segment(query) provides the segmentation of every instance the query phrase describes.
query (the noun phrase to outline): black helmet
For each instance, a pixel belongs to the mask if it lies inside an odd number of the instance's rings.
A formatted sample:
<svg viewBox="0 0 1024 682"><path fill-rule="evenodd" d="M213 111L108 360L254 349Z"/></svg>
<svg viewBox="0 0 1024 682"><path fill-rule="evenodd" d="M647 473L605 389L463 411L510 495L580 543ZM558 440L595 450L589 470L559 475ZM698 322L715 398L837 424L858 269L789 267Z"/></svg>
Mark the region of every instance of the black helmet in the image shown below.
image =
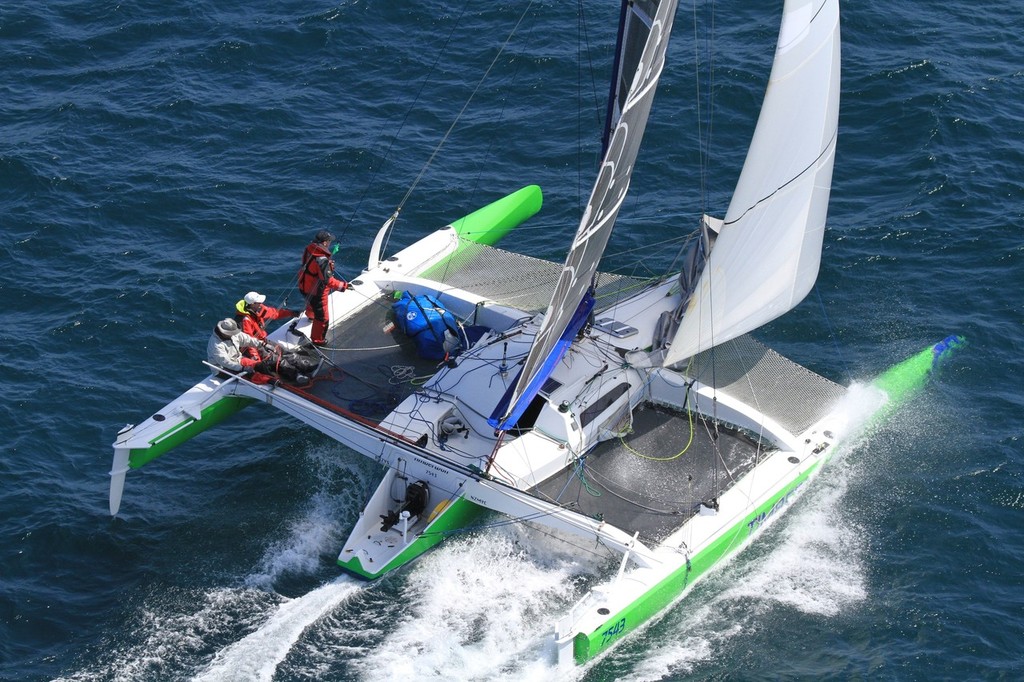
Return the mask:
<svg viewBox="0 0 1024 682"><path fill-rule="evenodd" d="M333 242L335 239L334 235L330 232L326 230L321 230L316 233L314 240L316 243L329 242Z"/></svg>

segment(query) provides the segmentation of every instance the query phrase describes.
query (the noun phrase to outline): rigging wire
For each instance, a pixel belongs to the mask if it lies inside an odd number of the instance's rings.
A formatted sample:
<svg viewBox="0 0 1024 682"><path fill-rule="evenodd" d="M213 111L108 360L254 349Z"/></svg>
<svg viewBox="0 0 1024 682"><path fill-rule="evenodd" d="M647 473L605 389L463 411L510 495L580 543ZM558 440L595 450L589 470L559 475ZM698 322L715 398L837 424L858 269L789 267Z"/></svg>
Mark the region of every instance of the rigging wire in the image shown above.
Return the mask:
<svg viewBox="0 0 1024 682"><path fill-rule="evenodd" d="M599 497L603 494L598 490L592 487L586 478L585 467L586 457L578 458L575 463L573 473L579 480L583 489L590 495L594 497Z"/></svg>
<svg viewBox="0 0 1024 682"><path fill-rule="evenodd" d="M713 116L714 44L714 23L715 9L714 0L705 4L707 11L706 21L709 24L703 32L704 37L703 44L707 62L706 94L701 92L701 61L700 18L698 14L698 3L694 3L693 12L694 46L699 167L701 230L707 233L703 217L708 212L708 195L707 184ZM710 325L711 331L711 344L709 349L711 369L711 416L714 432L709 432L715 457L713 466L714 498L717 498L719 489L718 476L718 462L722 457L720 450L718 434L717 397L717 367L714 337L714 325ZM713 314L713 291L708 287L708 310L704 311L702 307L698 314ZM702 106L705 96L707 101L706 135Z"/></svg>
<svg viewBox="0 0 1024 682"><path fill-rule="evenodd" d="M589 68L591 94L594 105L594 111L596 126L599 131L602 127L600 98L598 98L594 67L587 29L586 12L583 0L579 0L577 16L577 83L577 208L579 215L583 215L585 198L584 190L586 186L583 174L583 164L584 114L583 99L581 94L583 91L584 59Z"/></svg>
<svg viewBox="0 0 1024 682"><path fill-rule="evenodd" d="M361 204L379 171L386 165L387 160L396 141L399 137L421 97L425 88L436 68L441 58L445 53L470 4L468 1L463 7L429 69L427 75L422 82L411 105L407 108L404 116L396 131L391 137L380 163L368 180L352 214L342 231L342 236L348 228L358 208ZM417 177L414 183L389 219L393 227L394 222L407 199L429 165L437 151L436 148L424 168ZM384 252L390 237L390 231L381 246L381 254ZM388 122L384 122L378 134L378 138L382 135Z"/></svg>
<svg viewBox="0 0 1024 682"><path fill-rule="evenodd" d="M838 339L826 311L823 300L821 296L820 289L816 284L813 288L820 306L823 318L824 317L829 337L833 342L836 354L841 362L848 383L852 383L853 379L852 375L847 364L845 356L838 344Z"/></svg>
<svg viewBox="0 0 1024 682"><path fill-rule="evenodd" d="M700 205L702 216L707 213L707 179L710 161L710 151L713 128L714 72L714 55L715 5L713 1L708 3L707 20L708 26L704 33L704 54L707 59L706 97L707 103L706 136L701 106L702 99L701 86L701 63L700 42L698 33L699 21L697 16L698 4L694 2L694 28L695 38L694 42L695 56L697 121L699 161Z"/></svg>
<svg viewBox="0 0 1024 682"><path fill-rule="evenodd" d="M391 135L390 140L379 164L372 171L347 219L344 223L337 237L339 241L344 237L358 213L361 206L381 169L385 166L395 143L405 126L411 114L414 110L442 55L446 53L448 47L467 9L471 3L467 2L456 19L441 48L438 52L411 105L407 108L404 116L396 131ZM290 285L282 298L282 307L287 307L289 297L297 288L299 273L297 272ZM385 130L390 129L390 121L385 120L381 125L374 142L370 147L376 147L379 140L383 139ZM412 191L411 187L402 202L389 219L393 225L399 212ZM390 237L390 230L381 247L381 254L385 249ZM424 165L424 169L417 178L417 183L426 169ZM428 159L427 166L431 163Z"/></svg>
<svg viewBox="0 0 1024 682"><path fill-rule="evenodd" d="M487 70L463 108L463 113L484 82L491 69L516 34L528 13L530 6L528 6L506 39L491 65ZM492 151L498 140L497 136L491 136L487 149L481 156L481 160L477 167L478 171L470 194L475 194L483 174L481 168L484 162L483 160L492 158ZM508 100L507 92L501 100L501 105L494 119L496 123L504 120L504 115ZM450 256L445 262L444 269L439 279L443 281L447 278L454 260ZM516 81L522 65L522 60L513 59L515 66L510 81L513 85ZM449 131L449 135L458 121L457 117ZM528 36L532 34L535 23L530 28ZM443 139L437 148L438 152L444 143ZM466 242L460 235L460 242ZM397 210L393 216L397 217ZM426 170L426 165L421 173ZM461 117L462 111L458 116ZM526 41L529 42L529 36Z"/></svg>
<svg viewBox="0 0 1024 682"><path fill-rule="evenodd" d="M502 55L531 9L534 3L530 1L524 10L516 24L501 46L483 75L446 132L433 151L395 210L395 215L401 210L415 189L461 119L463 115Z"/></svg>
<svg viewBox="0 0 1024 682"><path fill-rule="evenodd" d="M472 92L442 138L437 144L385 224L390 226L382 243L380 253L386 252L395 223L408 200L419 184L436 157L445 144L494 67L535 3L531 0ZM343 236L350 226L377 175L385 165L395 144L413 112L442 57L446 52L467 10L472 3L467 2L462 8L422 82L411 105L407 108L404 116L396 131L391 137L380 163L370 176L356 205L341 231L339 238ZM389 127L388 122L384 122L378 134L378 140L382 137L385 129Z"/></svg>

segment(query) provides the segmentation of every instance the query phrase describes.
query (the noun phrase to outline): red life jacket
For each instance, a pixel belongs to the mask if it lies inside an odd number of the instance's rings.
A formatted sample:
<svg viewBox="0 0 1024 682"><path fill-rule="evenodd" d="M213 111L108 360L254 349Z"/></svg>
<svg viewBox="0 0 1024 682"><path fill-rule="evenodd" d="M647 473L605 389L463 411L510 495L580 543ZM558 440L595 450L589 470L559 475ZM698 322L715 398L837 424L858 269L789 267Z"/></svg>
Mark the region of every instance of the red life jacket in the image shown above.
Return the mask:
<svg viewBox="0 0 1024 682"><path fill-rule="evenodd" d="M267 336L266 325L268 321L291 317L297 314L285 309L274 308L260 303L258 310L253 310L243 299L236 304L236 313L235 318L241 330L258 340L264 340Z"/></svg>
<svg viewBox="0 0 1024 682"><path fill-rule="evenodd" d="M243 332L248 334L259 340L265 339L267 335L266 328L267 316L263 314L250 312L243 313L237 313L235 318Z"/></svg>
<svg viewBox="0 0 1024 682"><path fill-rule="evenodd" d="M307 245L303 255L303 264L298 274L298 288L301 293L308 297L330 281L333 275L334 264L330 257L331 253L321 245L315 242Z"/></svg>

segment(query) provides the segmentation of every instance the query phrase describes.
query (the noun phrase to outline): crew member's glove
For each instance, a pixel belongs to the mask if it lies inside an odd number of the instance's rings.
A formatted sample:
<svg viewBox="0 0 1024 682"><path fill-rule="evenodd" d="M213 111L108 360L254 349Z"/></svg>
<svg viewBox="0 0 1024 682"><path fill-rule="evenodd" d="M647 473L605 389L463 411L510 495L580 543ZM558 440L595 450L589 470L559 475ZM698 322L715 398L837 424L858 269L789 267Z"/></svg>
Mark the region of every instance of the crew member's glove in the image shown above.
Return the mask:
<svg viewBox="0 0 1024 682"><path fill-rule="evenodd" d="M341 284L339 290L343 292L347 290L349 287L349 285L347 281L341 280Z"/></svg>
<svg viewBox="0 0 1024 682"><path fill-rule="evenodd" d="M259 360L247 356L243 356L239 361L243 368L253 369L259 362Z"/></svg>

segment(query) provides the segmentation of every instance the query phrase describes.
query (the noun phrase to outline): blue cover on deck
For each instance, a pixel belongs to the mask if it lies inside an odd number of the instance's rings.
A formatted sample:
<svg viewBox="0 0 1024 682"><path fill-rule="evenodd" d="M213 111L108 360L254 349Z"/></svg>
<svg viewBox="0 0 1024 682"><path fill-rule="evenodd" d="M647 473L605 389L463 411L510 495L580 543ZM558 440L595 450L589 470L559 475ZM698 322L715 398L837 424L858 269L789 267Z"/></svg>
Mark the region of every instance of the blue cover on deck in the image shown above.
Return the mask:
<svg viewBox="0 0 1024 682"><path fill-rule="evenodd" d="M445 341L445 332L449 331L462 341L457 319L438 300L435 296L425 294L413 296L404 291L401 298L392 305L398 327L406 334L414 339L418 354L424 359L441 360L446 358Z"/></svg>

